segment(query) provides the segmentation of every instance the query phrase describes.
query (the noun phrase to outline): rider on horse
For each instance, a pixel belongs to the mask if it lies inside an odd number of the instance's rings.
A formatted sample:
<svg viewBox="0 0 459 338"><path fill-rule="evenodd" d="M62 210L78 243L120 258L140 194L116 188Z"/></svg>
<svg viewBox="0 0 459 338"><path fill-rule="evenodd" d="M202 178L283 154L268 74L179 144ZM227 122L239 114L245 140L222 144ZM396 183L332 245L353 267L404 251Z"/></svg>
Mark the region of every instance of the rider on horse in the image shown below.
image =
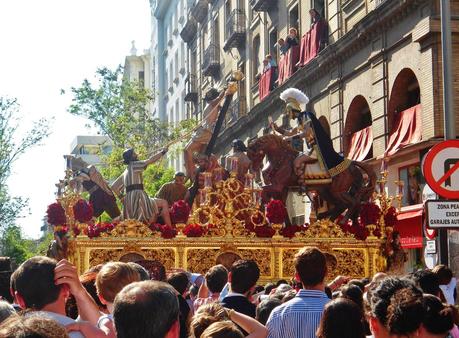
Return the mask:
<svg viewBox="0 0 459 338"><path fill-rule="evenodd" d="M309 101L305 94L294 88L290 88L283 92L280 97L287 103L286 108L286 113L292 119L297 119L296 134L289 136L289 139L299 138L306 140L306 150L297 157L294 162L294 168L295 172L300 178L303 184L330 184L331 178L337 175L349 167L351 161L343 157L335 151L329 134L324 126L327 120L317 118L313 112L300 112L300 103L306 103Z"/></svg>

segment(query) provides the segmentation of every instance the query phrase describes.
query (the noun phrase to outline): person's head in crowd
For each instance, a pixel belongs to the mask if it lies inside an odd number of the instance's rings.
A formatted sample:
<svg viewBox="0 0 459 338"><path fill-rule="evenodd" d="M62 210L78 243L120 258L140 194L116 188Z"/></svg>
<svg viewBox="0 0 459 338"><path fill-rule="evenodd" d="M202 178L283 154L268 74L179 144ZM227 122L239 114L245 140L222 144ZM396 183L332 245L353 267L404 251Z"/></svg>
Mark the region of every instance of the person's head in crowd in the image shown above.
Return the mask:
<svg viewBox="0 0 459 338"><path fill-rule="evenodd" d="M255 286L258 280L260 275L260 271L258 266L255 261L251 260L239 260L234 262L229 273L228 277L231 287L231 292L242 294L248 296Z"/></svg>
<svg viewBox="0 0 459 338"><path fill-rule="evenodd" d="M407 279L395 278L386 278L380 282L378 286L374 289L370 290L369 319L370 328L375 338L401 337L414 336L417 334L423 318L424 312L422 297L422 291L415 286L413 282Z"/></svg>
<svg viewBox="0 0 459 338"><path fill-rule="evenodd" d="M290 290L286 292L282 298L282 303L285 303L294 298L295 298L296 294L296 291L294 290Z"/></svg>
<svg viewBox="0 0 459 338"><path fill-rule="evenodd" d="M352 301L344 298L339 298L329 302L325 307L317 332L317 338L365 338L364 324L364 318L362 310Z"/></svg>
<svg viewBox="0 0 459 338"><path fill-rule="evenodd" d="M340 297L348 299L352 301L357 304L362 311L363 311L363 293L361 289L357 285L353 284L347 284L341 288L340 295Z"/></svg>
<svg viewBox="0 0 459 338"><path fill-rule="evenodd" d="M420 332L420 337L431 338L442 338L447 337L449 332L453 327L455 321L455 317L457 317L457 309L451 305L444 305L438 297L427 294L423 296L424 314Z"/></svg>
<svg viewBox="0 0 459 338"><path fill-rule="evenodd" d="M195 300L199 292L199 287L197 285L193 284L192 284L189 289L189 293L190 299Z"/></svg>
<svg viewBox="0 0 459 338"><path fill-rule="evenodd" d="M201 338L243 338L244 336L242 332L239 329L233 322L229 321L221 321L212 324L205 330L201 336Z"/></svg>
<svg viewBox="0 0 459 338"><path fill-rule="evenodd" d="M128 262L127 264L129 265L137 271L139 275L140 281L149 280L150 280L150 276L147 270L139 264L134 262Z"/></svg>
<svg viewBox="0 0 459 338"><path fill-rule="evenodd" d="M16 312L13 306L6 301L0 300L0 324L8 318L13 315L16 315Z"/></svg>
<svg viewBox="0 0 459 338"><path fill-rule="evenodd" d="M289 285L288 281L284 279L281 279L276 282L276 287L280 287L279 286L284 284L286 285Z"/></svg>
<svg viewBox="0 0 459 338"><path fill-rule="evenodd" d="M355 285L359 287L361 289L362 293L365 291L365 285L368 283L364 283L362 280L356 279L352 279L346 284L351 285Z"/></svg>
<svg viewBox="0 0 459 338"><path fill-rule="evenodd" d="M214 294L220 293L228 281L228 271L223 265L219 264L214 266L209 269L205 275L206 285L210 292Z"/></svg>
<svg viewBox="0 0 459 338"><path fill-rule="evenodd" d="M166 271L165 267L160 261L154 260L140 260L135 262L144 268L145 268L149 274L150 278L150 280L162 281L166 281Z"/></svg>
<svg viewBox="0 0 459 338"><path fill-rule="evenodd" d="M438 276L429 270L419 270L413 273L412 273L410 277L416 285L418 287L426 294L430 294L435 296L439 296L441 291L439 281Z"/></svg>
<svg viewBox="0 0 459 338"><path fill-rule="evenodd" d="M324 288L324 280L326 276L327 271L326 260L325 255L317 248L306 247L300 250L295 256L294 262L297 279L300 281L305 289L318 288Z"/></svg>
<svg viewBox="0 0 459 338"><path fill-rule="evenodd" d="M115 298L113 315L118 338L148 338L152 337L159 338L177 338L179 334L179 306L175 289L167 283L154 281L143 281L129 284L121 290Z"/></svg>
<svg viewBox="0 0 459 338"><path fill-rule="evenodd" d="M276 288L276 285L273 283L267 283L264 288L264 291L265 295L269 295L270 294L272 290Z"/></svg>
<svg viewBox="0 0 459 338"><path fill-rule="evenodd" d="M289 29L289 34L291 37L295 37L299 34L298 33L297 29L292 27L292 28Z"/></svg>
<svg viewBox="0 0 459 338"><path fill-rule="evenodd" d="M136 269L127 263L119 262L109 262L103 266L97 275L96 280L96 284L97 292L101 302L106 305L111 314L113 311L113 303L117 294L126 286L134 282L140 281L140 276Z"/></svg>
<svg viewBox="0 0 459 338"><path fill-rule="evenodd" d="M69 336L66 331L66 329L55 321L49 318L41 316L34 315L20 316L16 315L10 317L1 324L0 329L0 337L11 338L68 338Z"/></svg>
<svg viewBox="0 0 459 338"><path fill-rule="evenodd" d="M213 302L205 304L199 307L193 317L190 323L190 336L194 338L199 338L207 327L216 322L222 321L229 320L227 313L224 308L220 303Z"/></svg>
<svg viewBox="0 0 459 338"><path fill-rule="evenodd" d="M363 282L364 287L364 289L366 285L370 283L371 279L367 277L364 278L363 278L360 280L362 284Z"/></svg>
<svg viewBox="0 0 459 338"><path fill-rule="evenodd" d="M13 275L12 284L14 286L16 299L18 303L23 309L44 310L65 315L65 303L70 294L69 289L67 285L56 285L54 279L54 273L57 263L55 260L42 256L36 256L27 260L19 266Z"/></svg>
<svg viewBox="0 0 459 338"><path fill-rule="evenodd" d="M446 265L441 264L436 266L432 269L432 271L437 277L440 285L448 285L453 277L453 273L451 269L446 266Z"/></svg>
<svg viewBox="0 0 459 338"><path fill-rule="evenodd" d="M280 284L275 290L272 294L271 297L277 298L278 299L282 301L284 297L288 292L292 290L292 288L290 285L286 284Z"/></svg>
<svg viewBox="0 0 459 338"><path fill-rule="evenodd" d="M259 303L256 309L256 315L255 319L262 324L265 325L273 309L278 306L282 304L282 301L276 298L268 298Z"/></svg>
<svg viewBox="0 0 459 338"><path fill-rule="evenodd" d="M98 272L86 272L81 275L79 279L83 286L90 295L94 300L99 308L100 312L107 312L107 308L106 305L101 302L99 297L97 293L96 282L96 280ZM99 268L102 269L102 266Z"/></svg>
<svg viewBox="0 0 459 338"><path fill-rule="evenodd" d="M259 293L264 292L264 287L261 285L257 285L254 289L254 293Z"/></svg>
<svg viewBox="0 0 459 338"><path fill-rule="evenodd" d="M184 295L187 290L190 283L189 278L186 272L176 272L171 274L170 274L167 279L167 283L174 287L174 288L180 295L184 296Z"/></svg>

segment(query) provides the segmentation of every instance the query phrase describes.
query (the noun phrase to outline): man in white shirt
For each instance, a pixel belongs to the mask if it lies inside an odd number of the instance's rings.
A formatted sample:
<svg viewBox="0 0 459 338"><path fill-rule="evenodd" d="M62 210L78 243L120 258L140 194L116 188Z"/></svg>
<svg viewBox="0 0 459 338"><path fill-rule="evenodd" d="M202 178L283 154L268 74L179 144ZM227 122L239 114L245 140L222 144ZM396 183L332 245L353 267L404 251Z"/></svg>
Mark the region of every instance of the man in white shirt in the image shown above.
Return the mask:
<svg viewBox="0 0 459 338"><path fill-rule="evenodd" d="M452 270L445 265L441 264L434 267L432 271L437 277L439 281L440 288L444 296L447 303L451 305L455 305L456 297L456 289L457 281L453 274Z"/></svg>

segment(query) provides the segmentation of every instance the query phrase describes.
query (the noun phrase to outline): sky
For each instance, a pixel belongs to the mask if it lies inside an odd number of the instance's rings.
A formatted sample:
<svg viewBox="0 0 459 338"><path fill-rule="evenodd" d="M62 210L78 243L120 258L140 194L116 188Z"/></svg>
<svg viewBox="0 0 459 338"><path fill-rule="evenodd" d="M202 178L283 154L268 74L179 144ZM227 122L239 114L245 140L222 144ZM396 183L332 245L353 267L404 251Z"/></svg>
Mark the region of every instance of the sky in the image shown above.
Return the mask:
<svg viewBox="0 0 459 338"><path fill-rule="evenodd" d="M13 172L8 182L9 190L12 195L25 197L29 199L30 214L26 213L18 221L25 235L31 238L38 238L47 205L55 200L55 183L64 176L64 164L63 155L69 153L71 143L76 135L94 135L98 130L85 127L88 121L83 118L73 116L67 112L72 97L68 94L72 86L79 86L84 79L93 80L96 69L102 66L113 68L120 64L124 64L124 59L130 52L132 39L136 41L136 46L139 54L149 47L150 27L150 9L148 0L0 0L0 97L17 98L20 106L18 137L37 120L43 118L54 119L51 126L51 135L39 146L28 151L13 165ZM67 90L67 95L60 95L61 89Z"/></svg>

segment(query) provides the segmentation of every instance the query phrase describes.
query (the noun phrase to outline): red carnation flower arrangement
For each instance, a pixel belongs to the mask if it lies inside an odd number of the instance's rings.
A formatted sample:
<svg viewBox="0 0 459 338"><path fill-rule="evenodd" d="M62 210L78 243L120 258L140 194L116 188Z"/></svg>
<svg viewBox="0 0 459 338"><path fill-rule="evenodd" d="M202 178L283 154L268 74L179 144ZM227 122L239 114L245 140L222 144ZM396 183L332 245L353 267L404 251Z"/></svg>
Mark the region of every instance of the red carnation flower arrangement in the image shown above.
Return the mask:
<svg viewBox="0 0 459 338"><path fill-rule="evenodd" d="M206 229L202 226L199 224L188 224L183 230L183 234L184 234L188 237L201 237L206 233Z"/></svg>
<svg viewBox="0 0 459 338"><path fill-rule="evenodd" d="M266 216L269 222L272 223L283 223L285 220L287 216L287 211L282 201L278 200L272 200L267 204L266 211Z"/></svg>
<svg viewBox="0 0 459 338"><path fill-rule="evenodd" d="M387 211L386 215L384 217L385 226L388 227L393 227L396 225L397 221L397 212L395 208L396 207L391 206Z"/></svg>
<svg viewBox="0 0 459 338"><path fill-rule="evenodd" d="M363 226L367 226L368 225L373 224L377 225L379 222L379 220L381 213L380 207L374 203L366 203L362 205L360 213L360 219Z"/></svg>
<svg viewBox="0 0 459 338"><path fill-rule="evenodd" d="M167 225L160 224L158 223L154 223L149 226L150 230L154 232L157 231L161 233L161 237L165 239L170 239L176 237L177 233L177 229L175 227Z"/></svg>
<svg viewBox="0 0 459 338"><path fill-rule="evenodd" d="M75 220L76 220L81 223L86 223L92 220L93 216L93 208L91 204L86 201L82 199L80 199L74 204L73 208L74 216Z"/></svg>
<svg viewBox="0 0 459 338"><path fill-rule="evenodd" d="M54 226L63 225L66 223L66 216L65 211L61 204L57 202L50 204L47 208L47 219L48 223Z"/></svg>
<svg viewBox="0 0 459 338"><path fill-rule="evenodd" d="M92 224L88 226L87 231L87 235L89 238L100 237L101 233L108 232L109 232L115 228L116 224L117 223L101 222L103 223Z"/></svg>
<svg viewBox="0 0 459 338"><path fill-rule="evenodd" d="M273 237L276 231L271 227L267 225L262 225L264 226L256 226L254 229L254 231L257 237L265 238L269 238Z"/></svg>
<svg viewBox="0 0 459 338"><path fill-rule="evenodd" d="M172 223L174 224L181 223L186 223L188 219L191 210L189 205L188 204L188 203L183 200L179 200L173 204L170 210L170 214Z"/></svg>

